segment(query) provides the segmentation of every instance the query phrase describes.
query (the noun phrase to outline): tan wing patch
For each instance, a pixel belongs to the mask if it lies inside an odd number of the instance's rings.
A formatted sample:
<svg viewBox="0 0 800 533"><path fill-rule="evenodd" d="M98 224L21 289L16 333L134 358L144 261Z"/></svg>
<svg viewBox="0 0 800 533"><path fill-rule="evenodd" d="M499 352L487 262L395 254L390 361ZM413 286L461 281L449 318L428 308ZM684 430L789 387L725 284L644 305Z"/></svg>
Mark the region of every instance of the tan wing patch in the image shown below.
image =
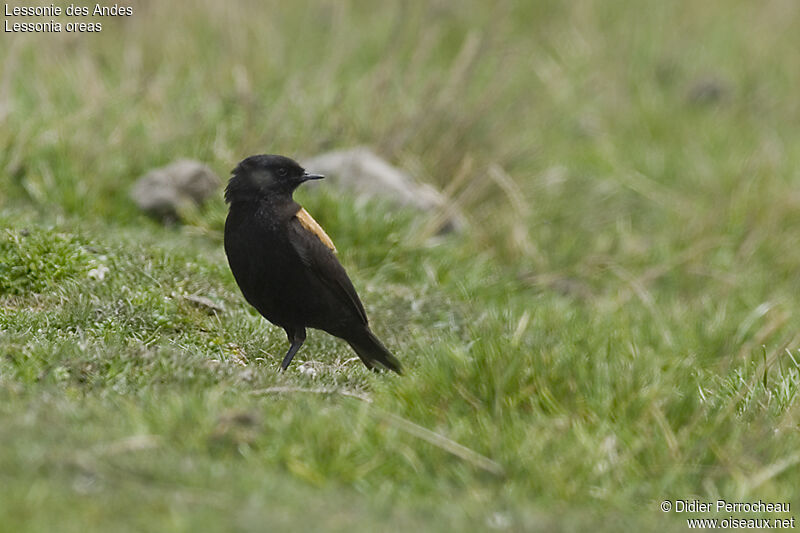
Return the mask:
<svg viewBox="0 0 800 533"><path fill-rule="evenodd" d="M333 242L323 229L303 207L295 215L303 227L318 237L322 243L334 252L337 251Z"/></svg>

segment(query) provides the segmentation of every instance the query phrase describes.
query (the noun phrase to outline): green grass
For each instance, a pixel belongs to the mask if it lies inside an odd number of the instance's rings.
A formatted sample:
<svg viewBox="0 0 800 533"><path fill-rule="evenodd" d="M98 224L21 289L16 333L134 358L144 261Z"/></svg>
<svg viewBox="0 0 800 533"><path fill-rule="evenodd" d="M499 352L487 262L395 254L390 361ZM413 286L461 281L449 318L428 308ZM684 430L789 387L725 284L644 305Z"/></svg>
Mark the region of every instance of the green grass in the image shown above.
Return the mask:
<svg viewBox="0 0 800 533"><path fill-rule="evenodd" d="M648 2L586 0L577 2L437 3L283 2L221 4L136 3L133 18L104 20L102 34L3 35L0 59L0 531L393 530L485 530L686 529L685 516L658 510L663 499L800 502L800 304L800 139L798 10L793 1ZM221 235L226 209L219 195L177 227L163 228L135 211L127 192L140 173L180 157L200 158L223 176L244 156L265 151L301 157L361 143L447 193L469 220L465 233L433 239L430 219L323 187L297 194L332 237L366 307L374 329L408 369L403 377L367 372L344 343L314 331L285 376L275 372L288 344L284 335L245 304L225 263ZM191 298L199 294L223 310L216 313Z"/></svg>

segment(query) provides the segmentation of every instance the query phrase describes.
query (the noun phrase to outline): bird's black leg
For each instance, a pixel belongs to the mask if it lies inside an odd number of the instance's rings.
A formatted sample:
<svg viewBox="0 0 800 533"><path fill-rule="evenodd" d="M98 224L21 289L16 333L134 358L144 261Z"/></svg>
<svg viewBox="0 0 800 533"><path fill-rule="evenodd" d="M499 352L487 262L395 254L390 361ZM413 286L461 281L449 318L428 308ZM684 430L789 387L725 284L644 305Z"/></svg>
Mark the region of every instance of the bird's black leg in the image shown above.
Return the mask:
<svg viewBox="0 0 800 533"><path fill-rule="evenodd" d="M281 364L280 372L282 372L286 370L293 358L304 342L306 338L306 334L305 327L293 330L287 330L287 336L291 344L289 349Z"/></svg>

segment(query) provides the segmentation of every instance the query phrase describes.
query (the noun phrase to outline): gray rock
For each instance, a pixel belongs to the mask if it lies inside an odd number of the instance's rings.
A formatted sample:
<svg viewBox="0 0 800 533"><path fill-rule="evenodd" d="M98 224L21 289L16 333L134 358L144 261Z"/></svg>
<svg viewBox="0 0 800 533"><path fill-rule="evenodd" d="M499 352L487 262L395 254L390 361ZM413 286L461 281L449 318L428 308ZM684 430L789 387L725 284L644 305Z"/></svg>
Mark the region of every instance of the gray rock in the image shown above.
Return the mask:
<svg viewBox="0 0 800 533"><path fill-rule="evenodd" d="M151 215L166 222L173 222L179 220L181 210L192 206L199 205L211 195L215 193L219 187L221 182L219 177L206 165L196 160L180 159L166 166L152 170L137 180L132 189L130 195L139 208Z"/></svg>
<svg viewBox="0 0 800 533"><path fill-rule="evenodd" d="M332 151L304 159L303 165L309 172L324 174L330 183L348 188L361 197L386 199L400 206L411 207L423 212L443 212L447 201L446 197L429 185L416 183L408 173L393 166L365 146L351 149ZM449 231L462 228L461 216L455 213L448 216L448 220L442 226L442 231Z"/></svg>

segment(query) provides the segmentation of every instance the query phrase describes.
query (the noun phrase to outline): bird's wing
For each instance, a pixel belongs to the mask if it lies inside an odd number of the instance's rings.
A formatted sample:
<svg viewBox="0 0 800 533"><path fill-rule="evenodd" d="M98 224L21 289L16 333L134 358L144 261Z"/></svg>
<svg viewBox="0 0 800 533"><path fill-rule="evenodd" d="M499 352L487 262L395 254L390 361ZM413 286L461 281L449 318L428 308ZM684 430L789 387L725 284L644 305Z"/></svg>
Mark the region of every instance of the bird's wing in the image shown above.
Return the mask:
<svg viewBox="0 0 800 533"><path fill-rule="evenodd" d="M323 244L335 253L337 252L335 245L331 239L320 225L316 221L302 206L295 216L296 218L304 228L314 234L321 240Z"/></svg>
<svg viewBox="0 0 800 533"><path fill-rule="evenodd" d="M289 240L302 261L324 285L328 287L338 298L343 304L348 305L365 326L368 321L362 304L346 272L334 254L335 248L332 241L317 222L302 208L289 222Z"/></svg>

